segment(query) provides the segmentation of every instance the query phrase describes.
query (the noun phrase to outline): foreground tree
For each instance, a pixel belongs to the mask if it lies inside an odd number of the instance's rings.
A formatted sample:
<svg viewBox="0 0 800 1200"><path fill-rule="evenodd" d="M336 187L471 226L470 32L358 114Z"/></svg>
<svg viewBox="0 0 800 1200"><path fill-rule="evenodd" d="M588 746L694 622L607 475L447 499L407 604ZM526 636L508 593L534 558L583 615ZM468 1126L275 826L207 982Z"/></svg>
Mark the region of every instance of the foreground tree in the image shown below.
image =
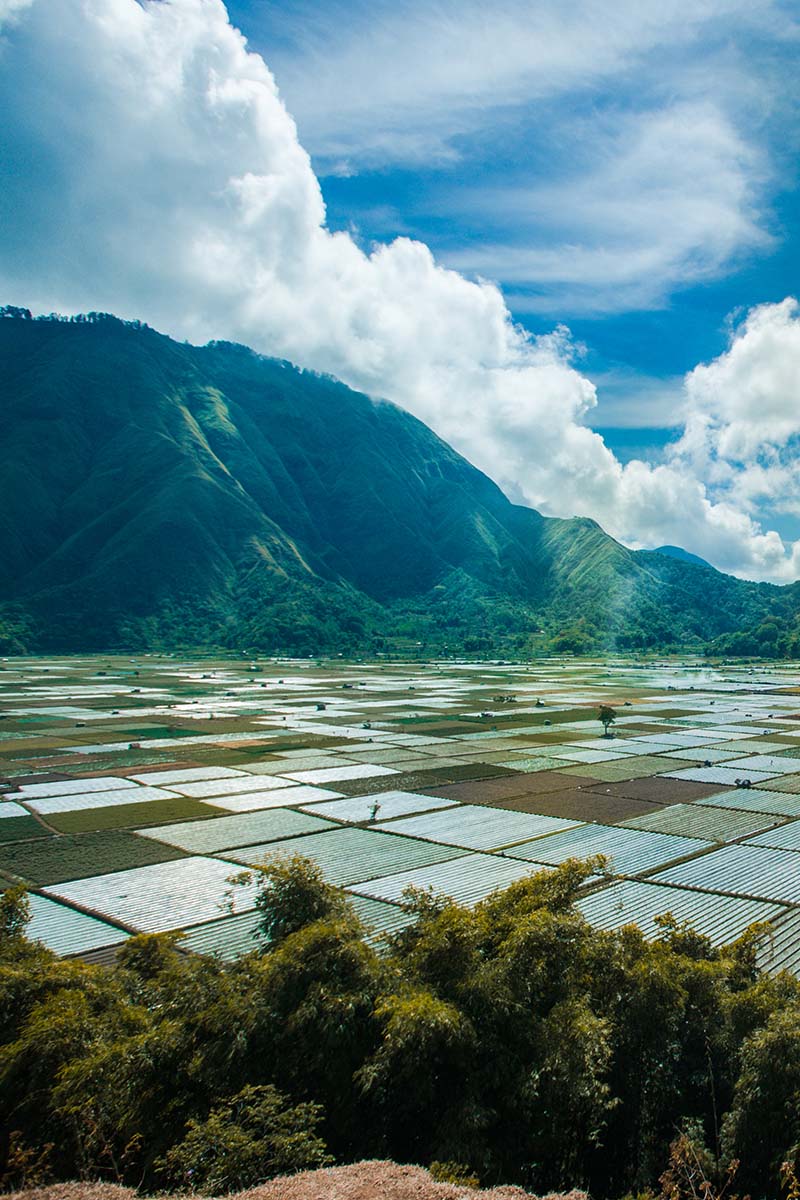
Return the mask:
<svg viewBox="0 0 800 1200"><path fill-rule="evenodd" d="M796 1162L800 1133L800 986L794 978L758 973L759 928L724 949L665 915L652 942L631 926L612 932L592 929L574 904L601 864L575 861L525 878L469 908L426 891L406 895L411 922L384 944L380 953L343 892L326 883L316 865L296 858L271 862L252 872L261 937L253 952L230 964L182 952L176 935L142 935L128 940L113 969L62 960L26 938L26 897L20 892L0 896L0 1143L8 1186L43 1178L111 1178L151 1189L165 1184L221 1191L334 1156L338 1161L383 1157L448 1164L456 1176L521 1183L538 1192L584 1185L599 1199L655 1189L673 1151L672 1200L694 1180L696 1148L710 1147L720 1188L733 1158L742 1159L734 1187L758 1197L777 1194L781 1161ZM675 1159L675 1131L692 1131L680 1160Z"/></svg>
<svg viewBox="0 0 800 1200"><path fill-rule="evenodd" d="M256 906L259 913L260 949L231 968L237 985L248 998L246 1047L250 1065L244 1064L243 1083L271 1082L297 1099L318 1101L324 1107L323 1137L342 1155L368 1154L375 1142L374 1123L353 1079L378 1043L374 1013L391 984L384 963L365 938L366 932L341 889L328 885L317 865L299 856L272 859L235 880L258 883Z"/></svg>
<svg viewBox="0 0 800 1200"><path fill-rule="evenodd" d="M732 1106L725 1119L724 1143L728 1158L739 1160L741 1164L738 1182L749 1191L761 1193L768 1189L778 1194L782 1165L787 1162L796 1173L800 1167L800 1005L796 1003L785 1010L773 1013L764 1028L759 1029L744 1042L741 1054L741 1072L737 1081Z"/></svg>
<svg viewBox="0 0 800 1200"><path fill-rule="evenodd" d="M254 882L258 885L255 906L260 918L258 929L262 947L275 946L293 933L319 920L333 920L343 918L349 910L343 890L328 884L318 864L300 855L284 856L275 855L267 861L232 877L230 881L233 887L248 885Z"/></svg>

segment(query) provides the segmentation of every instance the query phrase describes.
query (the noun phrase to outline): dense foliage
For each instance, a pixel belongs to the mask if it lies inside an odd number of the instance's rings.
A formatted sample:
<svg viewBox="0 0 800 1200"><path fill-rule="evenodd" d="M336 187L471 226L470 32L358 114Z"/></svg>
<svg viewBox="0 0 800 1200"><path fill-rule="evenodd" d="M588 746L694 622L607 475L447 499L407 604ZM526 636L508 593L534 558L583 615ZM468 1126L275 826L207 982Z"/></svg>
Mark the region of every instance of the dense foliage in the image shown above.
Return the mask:
<svg viewBox="0 0 800 1200"><path fill-rule="evenodd" d="M707 653L715 656L732 657L751 657L761 659L797 659L800 655L800 616L785 605L783 611L770 615L751 627L737 630L721 635L707 646Z"/></svg>
<svg viewBox="0 0 800 1200"><path fill-rule="evenodd" d="M735 1192L777 1196L782 1163L797 1159L800 1130L800 985L792 976L762 977L754 966L758 929L723 950L666 917L660 939L648 944L632 926L615 933L594 931L573 908L576 891L594 865L577 863L527 878L470 909L424 892L408 895L417 919L376 952L342 892L325 884L316 867L297 857L260 870L261 948L231 965L181 953L176 935L144 935L128 940L113 969L59 959L25 938L25 896L8 891L0 902L0 1108L8 1184L31 1178L112 1177L143 1184L224 1190L325 1161L377 1157L441 1165L484 1182L515 1181L539 1190L585 1184L598 1198L656 1189L674 1149L664 1194L681 1197L680 1163L702 1163L704 1180L735 1174Z"/></svg>

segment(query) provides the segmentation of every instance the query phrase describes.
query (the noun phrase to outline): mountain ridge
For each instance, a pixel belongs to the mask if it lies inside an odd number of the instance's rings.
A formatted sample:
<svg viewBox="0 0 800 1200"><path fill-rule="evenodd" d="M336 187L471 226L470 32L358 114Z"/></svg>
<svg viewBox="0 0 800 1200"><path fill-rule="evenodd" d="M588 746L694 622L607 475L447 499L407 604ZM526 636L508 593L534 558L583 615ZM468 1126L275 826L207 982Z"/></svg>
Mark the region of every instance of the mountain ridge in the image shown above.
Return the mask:
<svg viewBox="0 0 800 1200"><path fill-rule="evenodd" d="M189 645L295 651L372 650L421 642L426 650L515 652L693 646L759 622L777 611L785 621L796 611L797 589L745 582L650 551L631 551L606 534L592 518L551 518L509 501L500 488L416 418L391 403L353 391L340 382L221 340L199 347L179 343L141 324L98 313L72 319L32 318L23 310L6 308L0 321L0 476L7 499L0 522L1 598L6 632L0 646L39 649L165 648Z"/></svg>
<svg viewBox="0 0 800 1200"><path fill-rule="evenodd" d="M686 550L682 547L671 545L663 545L655 548L653 552L657 553L699 566L711 569L716 570L707 560Z"/></svg>

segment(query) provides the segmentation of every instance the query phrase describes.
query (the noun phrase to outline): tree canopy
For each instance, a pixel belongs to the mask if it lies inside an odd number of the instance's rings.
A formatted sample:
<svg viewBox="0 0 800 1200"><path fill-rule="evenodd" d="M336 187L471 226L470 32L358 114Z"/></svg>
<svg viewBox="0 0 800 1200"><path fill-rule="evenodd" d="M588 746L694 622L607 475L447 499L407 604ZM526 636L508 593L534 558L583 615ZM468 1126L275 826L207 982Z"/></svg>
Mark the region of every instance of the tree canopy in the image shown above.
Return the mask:
<svg viewBox="0 0 800 1200"><path fill-rule="evenodd" d="M176 935L144 935L129 939L112 968L59 959L25 937L25 896L7 892L0 902L0 1115L6 1186L44 1178L110 1178L147 1186L231 1190L304 1167L368 1157L441 1164L487 1183L516 1182L537 1191L585 1185L598 1198L656 1189L663 1175L675 1196L681 1169L698 1161L709 1178L735 1172L735 1190L758 1196L778 1194L784 1161L797 1167L800 1119L800 985L791 975L764 976L755 968L758 928L723 949L666 916L654 942L631 926L612 933L593 929L574 907L574 899L596 864L570 862L553 872L531 875L469 909L425 891L406 895L413 922L376 946L341 892L327 884L313 865L298 857L258 867L260 939L253 952L230 964L182 952Z"/></svg>

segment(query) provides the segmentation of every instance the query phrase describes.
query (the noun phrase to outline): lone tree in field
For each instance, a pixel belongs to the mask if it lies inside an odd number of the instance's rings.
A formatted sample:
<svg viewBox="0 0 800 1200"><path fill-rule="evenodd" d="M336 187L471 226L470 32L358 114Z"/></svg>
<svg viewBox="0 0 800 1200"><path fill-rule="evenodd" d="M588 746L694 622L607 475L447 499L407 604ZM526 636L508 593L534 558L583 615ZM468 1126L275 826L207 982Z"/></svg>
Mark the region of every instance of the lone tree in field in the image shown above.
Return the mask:
<svg viewBox="0 0 800 1200"><path fill-rule="evenodd" d="M604 728L604 737L608 737L612 736L609 732L609 727L615 722L617 714L613 707L606 705L601 705L599 711L598 717Z"/></svg>

